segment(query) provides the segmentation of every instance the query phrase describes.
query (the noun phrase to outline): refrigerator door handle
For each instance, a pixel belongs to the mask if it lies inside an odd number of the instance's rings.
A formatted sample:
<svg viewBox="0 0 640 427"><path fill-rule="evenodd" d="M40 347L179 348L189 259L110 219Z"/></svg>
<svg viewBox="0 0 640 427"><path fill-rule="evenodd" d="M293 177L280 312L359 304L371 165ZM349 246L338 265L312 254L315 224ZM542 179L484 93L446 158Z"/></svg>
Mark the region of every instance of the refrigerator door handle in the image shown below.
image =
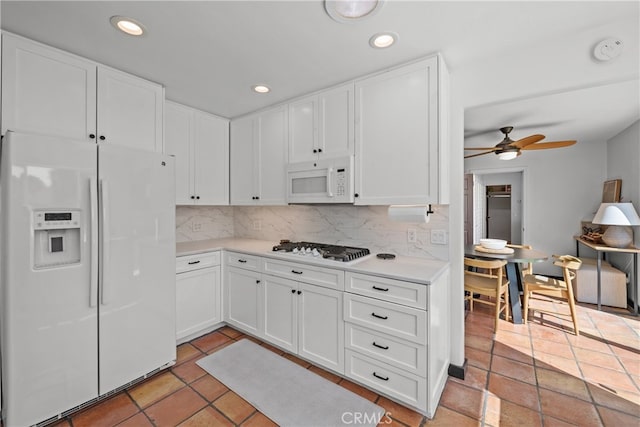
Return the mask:
<svg viewBox="0 0 640 427"><path fill-rule="evenodd" d="M98 205L97 192L98 186L96 177L91 177L89 181L90 193L90 233L91 237L90 244L90 297L89 306L94 307L97 305L98 277L99 272L98 267Z"/></svg>
<svg viewBox="0 0 640 427"><path fill-rule="evenodd" d="M101 237L101 279L100 283L101 297L101 304L104 305L108 304L110 300L108 293L108 269L110 253L109 228L108 184L106 180L102 179L100 181L100 201L102 218L101 219L102 230Z"/></svg>

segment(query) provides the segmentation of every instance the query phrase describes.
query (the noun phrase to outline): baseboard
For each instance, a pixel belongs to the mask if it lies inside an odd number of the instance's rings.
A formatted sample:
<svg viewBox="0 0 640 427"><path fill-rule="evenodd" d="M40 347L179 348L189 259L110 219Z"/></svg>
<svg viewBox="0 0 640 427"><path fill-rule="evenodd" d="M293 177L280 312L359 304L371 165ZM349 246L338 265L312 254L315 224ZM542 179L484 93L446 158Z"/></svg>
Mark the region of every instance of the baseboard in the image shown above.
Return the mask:
<svg viewBox="0 0 640 427"><path fill-rule="evenodd" d="M466 357L462 366L452 365L454 364L449 364L448 371L448 375L459 379L464 380L467 366L467 360Z"/></svg>

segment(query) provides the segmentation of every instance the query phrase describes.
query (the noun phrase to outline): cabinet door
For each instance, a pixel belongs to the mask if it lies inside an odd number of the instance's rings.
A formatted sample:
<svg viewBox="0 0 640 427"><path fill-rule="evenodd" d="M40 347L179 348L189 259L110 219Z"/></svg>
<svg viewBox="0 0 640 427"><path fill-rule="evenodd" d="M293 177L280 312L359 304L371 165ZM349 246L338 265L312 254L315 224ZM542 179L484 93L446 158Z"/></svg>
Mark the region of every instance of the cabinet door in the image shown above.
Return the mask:
<svg viewBox="0 0 640 427"><path fill-rule="evenodd" d="M298 299L296 282L291 280L272 277L264 274L263 278L264 294L264 339L293 353L297 353L297 303Z"/></svg>
<svg viewBox="0 0 640 427"><path fill-rule="evenodd" d="M228 323L256 336L262 336L263 326L262 327L263 307L263 289L261 283L261 274L251 271L230 267L227 270L227 279L225 283L225 319Z"/></svg>
<svg viewBox="0 0 640 427"><path fill-rule="evenodd" d="M194 192L196 196L196 204L209 205L229 205L229 141L228 120L206 113L194 110L193 115L193 138Z"/></svg>
<svg viewBox="0 0 640 427"><path fill-rule="evenodd" d="M289 162L291 163L316 160L318 156L317 151L317 143L318 131L317 127L318 113L318 96L314 96L289 104Z"/></svg>
<svg viewBox="0 0 640 427"><path fill-rule="evenodd" d="M176 205L182 205L193 204L193 184L191 144L191 128L190 124L191 120L190 110L182 105L170 102L165 102L165 153L171 155L175 156L176 192Z"/></svg>
<svg viewBox="0 0 640 427"><path fill-rule="evenodd" d="M298 355L339 373L344 373L344 326L342 310L343 305L341 292L302 283L298 283L301 293L298 297L298 325L299 329L298 340Z"/></svg>
<svg viewBox="0 0 640 427"><path fill-rule="evenodd" d="M252 117L246 117L231 121L230 128L230 201L232 205L250 205L256 203L255 198L257 195L256 187L257 183L257 158L256 147L254 143L255 137L255 119Z"/></svg>
<svg viewBox="0 0 640 427"><path fill-rule="evenodd" d="M437 57L429 59L356 82L356 148L356 167L355 188L360 197L356 199L356 204L373 205L438 203L438 128Z"/></svg>
<svg viewBox="0 0 640 427"><path fill-rule="evenodd" d="M258 203L265 205L286 205L286 176L287 154L287 128L287 109L285 105L262 113L259 118L259 180Z"/></svg>
<svg viewBox="0 0 640 427"><path fill-rule="evenodd" d="M57 136L90 141L89 135L96 133L96 65L89 61L37 43L3 34L2 39L2 135L8 130Z"/></svg>
<svg viewBox="0 0 640 427"><path fill-rule="evenodd" d="M122 72L104 67L98 67L98 134L100 139L108 143L126 146L132 148L150 151L162 151L162 125L164 98L163 88L159 85Z"/></svg>
<svg viewBox="0 0 640 427"><path fill-rule="evenodd" d="M318 127L318 139L317 148L320 152L321 157L329 158L340 157L354 154L354 85L351 83L323 92L318 95L319 122Z"/></svg>
<svg viewBox="0 0 640 427"><path fill-rule="evenodd" d="M181 339L222 321L220 313L220 266L213 267L176 275L176 339Z"/></svg>

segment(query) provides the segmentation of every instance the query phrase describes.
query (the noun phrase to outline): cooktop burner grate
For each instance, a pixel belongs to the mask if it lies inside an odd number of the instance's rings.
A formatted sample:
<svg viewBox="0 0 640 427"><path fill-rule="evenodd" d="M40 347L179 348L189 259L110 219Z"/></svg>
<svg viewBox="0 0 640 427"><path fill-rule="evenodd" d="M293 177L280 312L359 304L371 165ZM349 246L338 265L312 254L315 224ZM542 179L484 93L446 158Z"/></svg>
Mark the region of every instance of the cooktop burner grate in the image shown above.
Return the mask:
<svg viewBox="0 0 640 427"><path fill-rule="evenodd" d="M287 240L281 240L279 245L273 246L273 251L280 252L290 252L303 255L307 255L344 262L351 261L370 254L369 249L363 248L335 245L311 242L291 242Z"/></svg>

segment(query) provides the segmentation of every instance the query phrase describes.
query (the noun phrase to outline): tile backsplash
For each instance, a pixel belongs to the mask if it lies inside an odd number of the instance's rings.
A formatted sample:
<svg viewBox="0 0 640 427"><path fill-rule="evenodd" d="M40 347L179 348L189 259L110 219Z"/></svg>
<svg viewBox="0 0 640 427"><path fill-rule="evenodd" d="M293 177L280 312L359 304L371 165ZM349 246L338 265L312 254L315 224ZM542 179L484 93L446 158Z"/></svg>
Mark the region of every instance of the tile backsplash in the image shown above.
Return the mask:
<svg viewBox="0 0 640 427"><path fill-rule="evenodd" d="M203 239L233 237L272 240L276 243L281 239L289 239L293 241L308 241L366 247L370 249L372 253L389 252L401 255L447 260L449 246L432 244L430 236L431 230L444 230L448 234L449 219L447 205L435 205L428 224L403 223L390 221L387 216L387 206L319 205L292 205L290 206L206 206L200 207L178 206L176 210L176 238L177 242ZM416 230L416 243L407 243L407 230L411 228Z"/></svg>

